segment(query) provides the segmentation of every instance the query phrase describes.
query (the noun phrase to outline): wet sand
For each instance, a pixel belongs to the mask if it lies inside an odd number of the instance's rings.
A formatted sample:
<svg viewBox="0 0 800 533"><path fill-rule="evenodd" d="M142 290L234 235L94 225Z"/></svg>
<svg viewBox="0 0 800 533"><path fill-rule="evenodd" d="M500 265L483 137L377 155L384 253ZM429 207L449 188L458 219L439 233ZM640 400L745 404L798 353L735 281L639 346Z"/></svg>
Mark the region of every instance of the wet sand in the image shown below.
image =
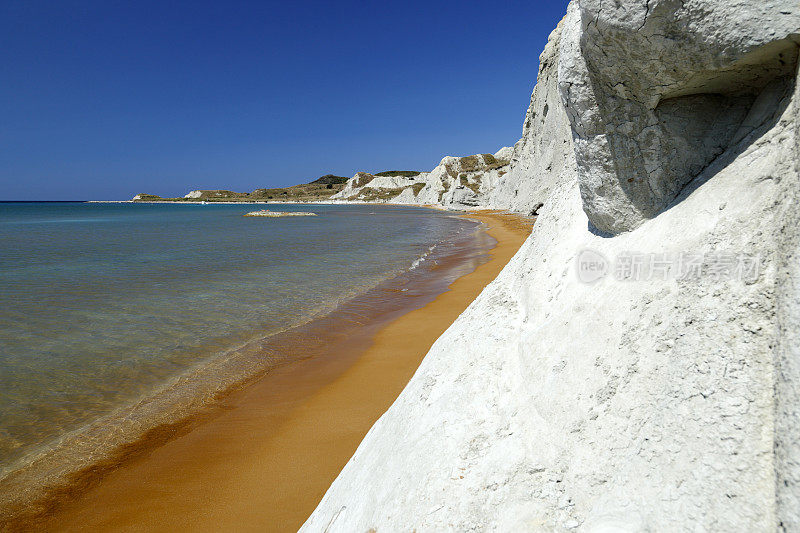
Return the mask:
<svg viewBox="0 0 800 533"><path fill-rule="evenodd" d="M517 217L485 212L469 216L489 225L488 233L497 241L489 260L455 281L446 291L421 308L374 323L359 334L343 340L326 357L313 357L279 366L255 382L225 397L218 406L199 417L158 435L153 445L125 458L97 482L87 484L79 496L69 495L44 517L28 524L38 530L67 531L295 531L305 521L372 425L400 394L432 344L507 263L530 233L530 223Z"/></svg>

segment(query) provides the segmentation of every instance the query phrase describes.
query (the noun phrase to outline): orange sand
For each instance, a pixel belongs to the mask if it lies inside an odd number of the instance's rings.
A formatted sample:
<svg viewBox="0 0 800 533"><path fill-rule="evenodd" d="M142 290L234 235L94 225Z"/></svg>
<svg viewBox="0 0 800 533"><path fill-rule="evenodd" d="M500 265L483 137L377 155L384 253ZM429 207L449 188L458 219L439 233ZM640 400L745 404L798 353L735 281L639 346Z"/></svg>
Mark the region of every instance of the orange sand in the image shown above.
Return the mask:
<svg viewBox="0 0 800 533"><path fill-rule="evenodd" d="M379 330L373 337L350 343L341 357L312 358L275 368L260 380L225 398L215 412L175 432L174 437L125 461L76 498L53 509L46 518L35 523L36 530L81 531L295 531L310 514L370 428L399 395L434 342L508 262L530 233L530 221L488 211L468 216L489 224L489 234L499 242L491 251L491 260L454 282L447 291L422 308L406 313Z"/></svg>

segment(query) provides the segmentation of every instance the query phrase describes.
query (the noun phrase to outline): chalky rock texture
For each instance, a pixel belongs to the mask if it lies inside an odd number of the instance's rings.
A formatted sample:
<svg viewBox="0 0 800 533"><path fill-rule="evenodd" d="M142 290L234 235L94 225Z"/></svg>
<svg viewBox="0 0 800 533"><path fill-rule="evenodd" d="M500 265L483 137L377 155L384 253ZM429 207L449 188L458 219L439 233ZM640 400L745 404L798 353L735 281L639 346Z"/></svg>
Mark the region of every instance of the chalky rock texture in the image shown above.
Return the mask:
<svg viewBox="0 0 800 533"><path fill-rule="evenodd" d="M550 35L546 46L539 58L539 69L537 80L525 118L522 136L514 147L508 172L486 195L481 202L482 206L530 214L543 204L563 174L574 172L575 161L570 124L562 104L557 82L560 40L563 27L563 21Z"/></svg>
<svg viewBox="0 0 800 533"><path fill-rule="evenodd" d="M580 0L580 25L572 25L562 45L565 49L559 66L560 86L573 129L582 196L589 220L600 230L615 233L629 230L666 208L684 186L718 156L774 114L774 106L794 73L800 36L800 4L787 0L732 1L700 0L622 0L611 2L600 0Z"/></svg>
<svg viewBox="0 0 800 533"><path fill-rule="evenodd" d="M541 77L534 96L560 90L572 129L576 166L566 163L550 189L531 236L508 265L433 346L403 393L371 430L304 526L303 531L800 531L800 92L792 42L799 26L796 1L641 2L573 2L549 46L558 48L558 76ZM577 270L586 249L607 260L608 273L590 285L581 281ZM639 276L622 261L633 256L667 258L668 270ZM702 257L702 269L680 278L680 257ZM532 129L527 146L545 146L549 128ZM660 95L650 100L639 86L659 79L670 89L652 88ZM646 185L628 181L636 169L648 172ZM592 48L587 39L602 41L609 57ZM521 173L514 179L535 181L540 176ZM631 35L640 26L646 39ZM543 168L531 154L531 168Z"/></svg>

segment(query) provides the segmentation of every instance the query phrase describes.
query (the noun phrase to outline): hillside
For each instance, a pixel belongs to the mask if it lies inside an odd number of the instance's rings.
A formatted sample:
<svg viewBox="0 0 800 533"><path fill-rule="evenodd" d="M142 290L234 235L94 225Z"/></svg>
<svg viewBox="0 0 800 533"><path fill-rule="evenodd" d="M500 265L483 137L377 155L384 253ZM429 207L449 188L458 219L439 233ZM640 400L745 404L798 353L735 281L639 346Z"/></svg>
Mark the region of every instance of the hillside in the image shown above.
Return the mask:
<svg viewBox="0 0 800 533"><path fill-rule="evenodd" d="M159 196L150 194L137 194L132 201L139 202L165 201L170 202L251 202L277 201L310 202L326 200L344 188L348 178L327 174L309 183L283 188L261 188L248 193L243 193L227 190L193 190L183 197L175 198L163 198Z"/></svg>

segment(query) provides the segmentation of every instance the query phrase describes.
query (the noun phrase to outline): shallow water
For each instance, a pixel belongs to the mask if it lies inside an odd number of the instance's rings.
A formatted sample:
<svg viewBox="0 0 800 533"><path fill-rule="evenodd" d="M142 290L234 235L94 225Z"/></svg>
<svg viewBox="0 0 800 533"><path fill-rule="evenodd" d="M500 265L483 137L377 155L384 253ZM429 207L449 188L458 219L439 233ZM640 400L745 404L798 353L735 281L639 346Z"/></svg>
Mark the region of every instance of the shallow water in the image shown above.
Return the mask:
<svg viewBox="0 0 800 533"><path fill-rule="evenodd" d="M319 217L243 218L252 205L100 204L66 203L0 203L0 433L0 473L31 452L127 404L149 396L189 370L208 365L245 346L258 349L253 340L302 324L388 278L408 274L409 268L437 261L431 249L442 249L476 230L478 224L440 212L415 208L372 206L281 205L278 209L314 211Z"/></svg>

